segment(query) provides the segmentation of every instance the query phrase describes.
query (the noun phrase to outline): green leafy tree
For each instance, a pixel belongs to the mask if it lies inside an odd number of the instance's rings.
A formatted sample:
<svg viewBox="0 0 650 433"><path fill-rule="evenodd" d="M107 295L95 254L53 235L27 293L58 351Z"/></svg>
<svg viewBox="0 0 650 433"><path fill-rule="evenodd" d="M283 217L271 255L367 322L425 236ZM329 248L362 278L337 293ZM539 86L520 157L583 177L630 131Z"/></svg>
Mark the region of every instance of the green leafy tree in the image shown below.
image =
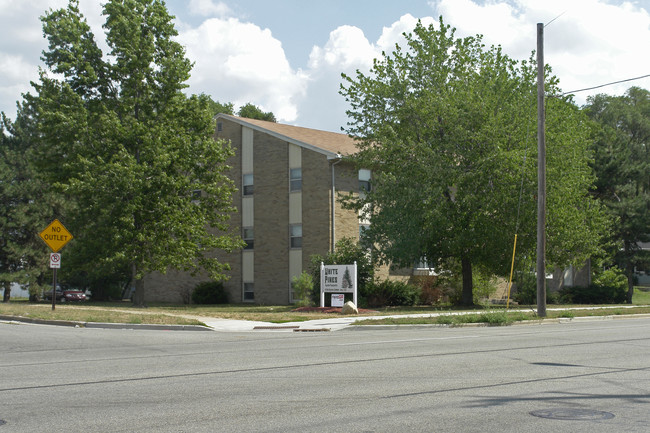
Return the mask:
<svg viewBox="0 0 650 433"><path fill-rule="evenodd" d="M599 124L593 146L594 156L593 166L597 176L596 195L605 205L608 212L617 221L612 232L615 259L619 267L624 270L628 283L627 302L631 304L634 291L634 268L648 262L648 253L640 249L640 242L650 242L650 148L650 91L633 86L622 96L598 95L589 99L584 111Z"/></svg>
<svg viewBox="0 0 650 433"><path fill-rule="evenodd" d="M439 26L424 27L420 22L411 34L406 34L406 48L398 46L393 53L375 61L369 75L357 71L355 78L345 75L341 93L350 105L347 133L358 138L359 152L351 158L359 167L373 170L373 182L370 192L346 200L347 205L361 210L372 223L363 236L378 248L379 260L409 267L423 259L437 269L449 269L459 262L463 279L462 304L473 304L472 267L478 265L495 274L505 275L509 268L513 237L519 233L518 252L525 255L534 254L536 217L536 116L536 65L531 61L516 62L503 54L500 47L485 48L480 37L455 38L453 29L440 19ZM597 205L588 195L593 176L588 165L588 129L584 117L569 100L555 98L547 103L548 191L548 261L558 264L583 260L597 247L598 234L604 222ZM557 93L557 81L547 69L547 91Z"/></svg>
<svg viewBox="0 0 650 433"><path fill-rule="evenodd" d="M232 102L228 103L222 103L213 101L209 96L207 96L208 102L212 115L215 116L220 113L232 115L234 114L234 105Z"/></svg>
<svg viewBox="0 0 650 433"><path fill-rule="evenodd" d="M276 122L276 118L272 112L263 112L260 108L256 106L251 103L247 103L240 108L238 112L238 116L253 119L263 120L265 121Z"/></svg>
<svg viewBox="0 0 650 433"><path fill-rule="evenodd" d="M241 246L241 240L229 233L227 223L231 207L232 182L223 174L226 160L232 153L228 143L212 139L214 128L209 99L206 95L187 97L182 92L190 75L191 63L185 56L184 48L173 39L177 33L163 0L109 0L104 6L106 43L111 51L105 59L79 9L77 0L71 0L65 9L50 11L42 18L44 33L50 43L42 58L50 71L41 71L39 82L34 84L36 95L27 95L26 100L33 109L40 140L37 161L43 173L77 207L65 217L80 254L96 266L117 269L127 262L135 284L134 305L144 306L144 275L154 271L164 272L170 267L191 271L204 269L215 279L222 278L227 265L218 261L211 252L217 249L230 251Z"/></svg>

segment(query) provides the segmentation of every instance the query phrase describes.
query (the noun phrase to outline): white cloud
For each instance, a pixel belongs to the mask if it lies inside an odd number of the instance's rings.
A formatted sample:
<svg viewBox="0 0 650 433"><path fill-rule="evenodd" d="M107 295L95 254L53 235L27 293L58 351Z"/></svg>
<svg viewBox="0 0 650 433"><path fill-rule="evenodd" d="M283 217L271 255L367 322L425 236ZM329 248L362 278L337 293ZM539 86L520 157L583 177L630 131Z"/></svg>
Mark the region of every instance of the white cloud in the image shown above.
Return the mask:
<svg viewBox="0 0 650 433"><path fill-rule="evenodd" d="M254 24L242 22L234 18L224 20L213 18L205 21L198 27L183 30L179 35L179 41L186 46L188 58L196 61L189 84L191 91L205 92L221 102L232 102L238 106L250 102L267 111L272 111L279 120L292 122L297 116L297 107L294 100L304 92L306 78L302 72L292 70L282 48L281 42L274 38L268 29L262 29Z"/></svg>
<svg viewBox="0 0 650 433"><path fill-rule="evenodd" d="M189 12L194 15L215 17L226 17L232 13L231 9L223 2L216 2L212 0L190 0L189 5Z"/></svg>
<svg viewBox="0 0 650 433"><path fill-rule="evenodd" d="M351 26L341 26L331 32L328 40L323 47L313 46L308 63L309 86L306 93L301 101L298 120L301 125L332 130L345 126L347 119L345 112L349 107L339 92L342 83L341 72L354 77L357 69L366 75L369 71L375 58L381 58L382 52L391 53L395 48L396 42L403 46L404 38L403 33L411 32L415 27L418 19L409 14L405 15L388 27L383 27L382 33L376 41L370 43L361 29ZM425 26L435 21L430 17L424 17L422 21Z"/></svg>
<svg viewBox="0 0 650 433"><path fill-rule="evenodd" d="M404 14L399 20L395 22L389 27L383 27L382 33L377 42L380 53L382 51L390 55L395 49L396 44L403 48L405 47L406 41L403 35L405 33L411 33L416 26L419 19L425 27L438 22L431 17L422 17L418 18L414 17L410 14Z"/></svg>
<svg viewBox="0 0 650 433"><path fill-rule="evenodd" d="M47 41L43 38L41 16L45 15L50 9L56 10L67 6L68 0L0 0L0 28L4 37L0 37L0 111L4 111L10 118L15 118L16 112L16 102L21 100L21 94L32 90L30 82L38 80L38 67L43 63L39 60L43 50L47 49ZM104 21L101 12L102 8L100 2L91 2L81 1L80 8L94 32L100 46L105 47L101 25Z"/></svg>
<svg viewBox="0 0 650 433"><path fill-rule="evenodd" d="M334 66L342 70L346 70L353 66L370 65L372 61L378 54L375 46L370 43L364 35L363 31L356 27L346 25L339 27L330 33L329 38L324 47L314 46L310 55L309 64L310 68L316 70L324 67L328 68Z"/></svg>
<svg viewBox="0 0 650 433"><path fill-rule="evenodd" d="M22 56L8 54L0 57L0 75L9 82L16 82L25 83L25 77L36 76L38 75L32 64L24 59ZM29 83L25 84L29 86Z"/></svg>
<svg viewBox="0 0 650 433"><path fill-rule="evenodd" d="M374 58L393 51L395 43L405 44L402 33L412 31L418 19L436 25L438 16L443 15L445 22L457 28L457 37L483 34L486 45L502 45L505 52L516 59L527 59L536 46L536 24L553 22L545 28L545 59L552 67L564 90L574 90L650 73L650 58L647 54L647 43L650 39L650 14L635 1L607 0L458 0L431 0L432 17L416 17L406 13L387 26L376 40L367 40L371 30L345 25L332 30L326 43L312 47L306 70L295 69L287 58L280 41L268 30L236 18L224 0L192 0L188 2L169 0L170 13L180 15L193 23L176 21L180 42L186 46L188 58L195 62L188 92L203 92L222 102L233 102L237 106L251 101L266 111L273 111L279 120L306 126L334 130L346 122L344 99L338 94L342 72L352 76L357 68L367 74ZM65 7L68 0L0 0L0 97L0 108L12 117L15 113L15 101L20 99L20 93L30 89L29 80L36 80L41 51L46 48L39 19L47 9ZM101 2L81 1L80 6L102 48L106 49L102 30ZM600 92L620 95L633 84L650 89L650 78L577 94L576 101L583 104L587 95Z"/></svg>
<svg viewBox="0 0 650 433"><path fill-rule="evenodd" d="M432 3L447 23L458 29L457 36L483 34L486 45L502 45L506 53L517 59L527 59L536 47L536 23L547 23L544 32L544 48L545 62L553 67L553 72L560 80L560 85L564 91L576 90L643 75L650 73L650 59L647 55L647 43L650 39L650 16L646 10L631 2L624 2L618 5L600 0L548 0L541 2L534 0L512 0L500 2L489 1L479 4L470 0L442 0ZM588 95L599 93L621 94L632 85L650 88L650 79L613 86L576 94L576 102L583 104Z"/></svg>

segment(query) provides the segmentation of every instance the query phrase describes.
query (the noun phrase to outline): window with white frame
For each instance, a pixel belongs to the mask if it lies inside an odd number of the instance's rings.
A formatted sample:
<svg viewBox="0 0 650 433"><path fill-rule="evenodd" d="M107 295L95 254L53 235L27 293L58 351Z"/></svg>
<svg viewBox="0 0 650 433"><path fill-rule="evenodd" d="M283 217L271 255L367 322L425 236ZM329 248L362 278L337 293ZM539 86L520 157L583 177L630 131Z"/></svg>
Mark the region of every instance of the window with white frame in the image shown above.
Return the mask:
<svg viewBox="0 0 650 433"><path fill-rule="evenodd" d="M290 226L290 248L302 248L302 224L294 224Z"/></svg>
<svg viewBox="0 0 650 433"><path fill-rule="evenodd" d="M253 175L252 173L250 174L244 174L243 177L243 195L246 196L253 195L254 191L254 182Z"/></svg>
<svg viewBox="0 0 650 433"><path fill-rule="evenodd" d="M361 194L371 191L371 171L367 169L360 169L358 174L359 186L359 190Z"/></svg>
<svg viewBox="0 0 650 433"><path fill-rule="evenodd" d="M254 229L251 227L244 227L243 230L243 240L244 240L246 244L244 248L246 250L250 250L254 249Z"/></svg>
<svg viewBox="0 0 650 433"><path fill-rule="evenodd" d="M361 245L366 248L370 249L371 245L371 244L364 234L370 227L370 224L359 224L359 239L360 245Z"/></svg>
<svg viewBox="0 0 650 433"><path fill-rule="evenodd" d="M290 192L299 191L302 189L302 169L300 168L291 168L290 171Z"/></svg>

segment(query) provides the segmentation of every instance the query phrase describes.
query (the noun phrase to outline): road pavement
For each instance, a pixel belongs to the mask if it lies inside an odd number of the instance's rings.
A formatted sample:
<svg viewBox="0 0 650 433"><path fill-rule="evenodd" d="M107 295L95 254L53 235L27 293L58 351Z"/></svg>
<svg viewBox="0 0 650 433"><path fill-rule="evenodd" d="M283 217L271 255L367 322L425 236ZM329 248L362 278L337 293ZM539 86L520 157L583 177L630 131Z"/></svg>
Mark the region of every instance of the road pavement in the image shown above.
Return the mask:
<svg viewBox="0 0 650 433"><path fill-rule="evenodd" d="M548 325L455 328L408 326L395 329L348 326L339 332L174 332L146 329L99 329L0 323L0 433L49 432L430 432L529 433L547 431L581 433L650 432L650 416L647 409L650 402L650 318L630 318L626 320L573 321Z"/></svg>

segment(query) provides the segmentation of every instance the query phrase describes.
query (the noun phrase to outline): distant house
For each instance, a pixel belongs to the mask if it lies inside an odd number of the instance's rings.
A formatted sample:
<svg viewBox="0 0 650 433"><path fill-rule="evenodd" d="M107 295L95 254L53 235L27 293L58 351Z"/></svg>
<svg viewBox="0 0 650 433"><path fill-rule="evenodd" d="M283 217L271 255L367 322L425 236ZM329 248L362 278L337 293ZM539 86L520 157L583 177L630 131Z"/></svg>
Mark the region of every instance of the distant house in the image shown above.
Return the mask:
<svg viewBox="0 0 650 433"><path fill-rule="evenodd" d="M293 277L308 269L311 254L327 254L342 237L359 237L361 223L356 212L344 209L336 199L338 193L359 192L359 187L370 180L368 170L358 171L340 157L356 152L354 140L348 135L220 114L216 117L217 125L216 138L229 140L235 152L229 163L232 168L229 173L238 190L232 198L237 211L231 218L232 231L241 235L247 245L243 250L230 254L217 254L221 260L230 264L229 279L225 284L231 303L248 302L264 304L287 304L293 301L291 282ZM171 271L165 275L154 273L145 279L145 295L147 301L186 302L192 289L206 277L192 277L185 273Z"/></svg>

